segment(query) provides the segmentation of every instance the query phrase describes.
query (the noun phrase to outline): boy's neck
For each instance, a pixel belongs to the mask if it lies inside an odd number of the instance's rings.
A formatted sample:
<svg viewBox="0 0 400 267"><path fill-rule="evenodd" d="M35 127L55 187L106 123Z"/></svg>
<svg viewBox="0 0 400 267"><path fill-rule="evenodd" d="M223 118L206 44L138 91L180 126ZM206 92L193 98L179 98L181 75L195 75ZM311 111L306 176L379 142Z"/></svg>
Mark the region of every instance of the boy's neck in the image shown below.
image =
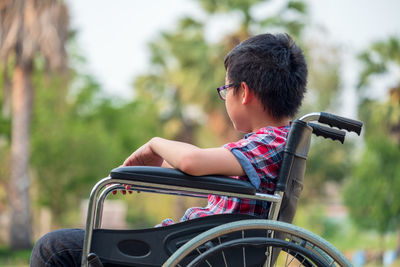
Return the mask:
<svg viewBox="0 0 400 267"><path fill-rule="evenodd" d="M255 132L261 128L269 126L276 127L280 127L284 126L289 125L290 121L290 118L287 117L283 118L276 119L276 118L270 116L262 117L255 116L251 122L251 126L250 126L252 130L251 132Z"/></svg>
<svg viewBox="0 0 400 267"><path fill-rule="evenodd" d="M277 118L271 114L258 97L249 89L245 83L244 83L236 95L233 95L231 100L235 109L238 109L238 111L232 113L237 114L241 114L241 116L235 114L235 121L233 121L236 129L242 132L246 132L248 133L257 131L261 128L269 126L276 127L280 127L288 125L290 121L290 117L285 117Z"/></svg>

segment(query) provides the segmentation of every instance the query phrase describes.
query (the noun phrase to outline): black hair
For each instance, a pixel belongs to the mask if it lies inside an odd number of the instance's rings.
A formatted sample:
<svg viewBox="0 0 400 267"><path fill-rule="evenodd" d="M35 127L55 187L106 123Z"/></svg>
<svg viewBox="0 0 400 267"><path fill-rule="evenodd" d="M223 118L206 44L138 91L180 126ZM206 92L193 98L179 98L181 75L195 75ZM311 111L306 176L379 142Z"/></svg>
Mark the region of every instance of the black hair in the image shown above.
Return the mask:
<svg viewBox="0 0 400 267"><path fill-rule="evenodd" d="M304 55L300 47L299 48L288 34L260 34L243 41L227 54L224 62L229 81L233 84L236 93L242 82L246 82L250 89L254 91L256 95L261 101L265 109L275 118L281 118L286 116L293 117L297 112L300 106L306 90L307 76L307 67Z"/></svg>

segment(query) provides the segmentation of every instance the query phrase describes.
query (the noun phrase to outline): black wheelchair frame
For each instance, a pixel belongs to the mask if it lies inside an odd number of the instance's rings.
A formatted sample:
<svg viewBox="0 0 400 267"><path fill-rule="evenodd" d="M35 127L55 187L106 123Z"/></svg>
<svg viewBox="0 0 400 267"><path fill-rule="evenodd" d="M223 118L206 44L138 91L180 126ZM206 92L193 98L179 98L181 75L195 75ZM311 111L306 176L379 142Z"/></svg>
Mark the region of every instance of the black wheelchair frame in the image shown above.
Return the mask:
<svg viewBox="0 0 400 267"><path fill-rule="evenodd" d="M346 132L338 129L360 133L362 128L362 122L345 118L328 113L322 112L308 114L292 122L283 156L282 163L274 194L258 193L249 182L237 180L227 177L213 175L194 177L175 169L139 166L131 167L120 167L112 170L109 176L101 180L93 187L89 200L85 236L82 255L82 266L219 266L272 266L277 263L279 254L285 253L287 263L289 256L304 266L351 266L346 258L330 244L316 235L290 224L294 217L301 191L312 134L344 142ZM164 227L134 230L121 230L101 229L101 217L104 200L112 190L124 189L123 184L130 184L134 191L139 191L197 197L206 197L210 194L266 201L271 202L268 218L258 218L250 215L234 214L225 214L209 216ZM221 254L218 259L216 254Z"/></svg>

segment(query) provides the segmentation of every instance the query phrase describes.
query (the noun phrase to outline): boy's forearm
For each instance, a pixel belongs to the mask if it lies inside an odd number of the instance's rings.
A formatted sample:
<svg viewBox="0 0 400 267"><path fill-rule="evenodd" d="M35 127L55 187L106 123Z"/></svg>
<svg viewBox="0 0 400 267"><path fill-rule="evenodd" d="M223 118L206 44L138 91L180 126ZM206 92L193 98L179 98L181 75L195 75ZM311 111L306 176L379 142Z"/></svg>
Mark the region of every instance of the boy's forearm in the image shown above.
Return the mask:
<svg viewBox="0 0 400 267"><path fill-rule="evenodd" d="M197 176L210 174L231 175L235 175L239 176L244 175L244 171L236 158L231 152L224 148L212 148L202 149L190 144L181 142L168 140L156 137L149 141L149 145L151 150L160 157L173 168L179 169L188 174ZM167 164L163 163L163 167Z"/></svg>
<svg viewBox="0 0 400 267"><path fill-rule="evenodd" d="M154 153L155 153L162 157L166 163L163 163L163 166L167 166L170 165L170 167L175 168L182 169L182 164L185 160L185 158L188 154L193 152L199 148L193 145L186 143L175 141L164 139L159 137L155 137L150 140L149 144Z"/></svg>
<svg viewBox="0 0 400 267"><path fill-rule="evenodd" d="M166 168L175 168L171 166L168 162L164 160L161 166L161 167Z"/></svg>

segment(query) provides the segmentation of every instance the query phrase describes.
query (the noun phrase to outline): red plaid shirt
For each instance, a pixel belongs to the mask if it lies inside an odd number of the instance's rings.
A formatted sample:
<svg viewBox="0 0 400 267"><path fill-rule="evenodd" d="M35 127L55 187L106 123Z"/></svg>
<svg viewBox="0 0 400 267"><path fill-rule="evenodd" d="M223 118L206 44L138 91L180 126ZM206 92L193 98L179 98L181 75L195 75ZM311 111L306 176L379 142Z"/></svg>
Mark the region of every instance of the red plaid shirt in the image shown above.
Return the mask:
<svg viewBox="0 0 400 267"><path fill-rule="evenodd" d="M278 176L283 156L283 152L290 126L276 127L272 127L268 126L260 129L255 133L246 134L244 138L236 142L226 144L224 147L230 150L236 157L243 168L246 174L245 176L232 176L232 178L251 182L258 192L272 194L274 191L276 180ZM205 208L197 207L189 208L180 221L184 221L197 218L216 214L229 213L238 213L266 217L269 210L269 203L257 200L243 199L223 196L209 195L208 200L208 204ZM167 219L157 226L166 226L174 223L172 219Z"/></svg>

